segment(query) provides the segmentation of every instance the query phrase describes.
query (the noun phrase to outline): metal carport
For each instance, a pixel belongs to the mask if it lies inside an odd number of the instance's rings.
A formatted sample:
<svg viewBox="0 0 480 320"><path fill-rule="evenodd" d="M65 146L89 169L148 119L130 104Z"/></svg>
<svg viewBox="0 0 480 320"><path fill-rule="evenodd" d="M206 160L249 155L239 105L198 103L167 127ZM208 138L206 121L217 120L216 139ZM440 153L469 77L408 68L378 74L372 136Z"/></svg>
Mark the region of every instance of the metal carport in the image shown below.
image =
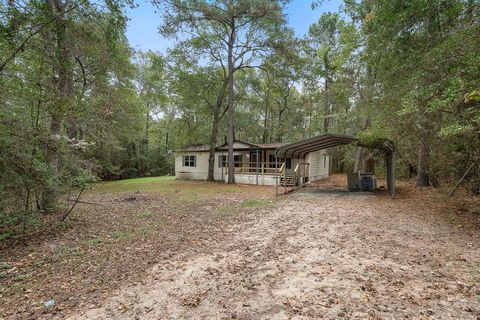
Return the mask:
<svg viewBox="0 0 480 320"><path fill-rule="evenodd" d="M394 176L394 165L393 161L394 151L394 144L391 140L385 139L376 139L368 142L362 141L358 137L347 135L325 133L314 137L282 146L275 150L276 159L281 158L304 158L307 153L315 151L334 147L342 145L352 145L381 150L385 153L385 159L387 175L387 187L389 194L393 197L395 193ZM278 195L279 174L277 169L276 175L277 181L276 186Z"/></svg>

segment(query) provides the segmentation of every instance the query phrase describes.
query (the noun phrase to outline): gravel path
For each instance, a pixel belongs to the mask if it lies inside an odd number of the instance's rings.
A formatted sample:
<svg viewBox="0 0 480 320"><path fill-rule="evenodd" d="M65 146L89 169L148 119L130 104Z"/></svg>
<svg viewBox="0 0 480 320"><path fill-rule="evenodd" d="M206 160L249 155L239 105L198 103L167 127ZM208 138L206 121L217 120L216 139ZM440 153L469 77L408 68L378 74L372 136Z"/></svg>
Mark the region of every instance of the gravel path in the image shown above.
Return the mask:
<svg viewBox="0 0 480 320"><path fill-rule="evenodd" d="M83 310L70 319L319 319L357 318L362 319L480 319L480 257L478 236L466 233L421 212L421 207L415 212L415 204L405 207L403 203L382 199L377 196L299 195L294 194L278 204L276 208L264 208L255 222L231 226L227 241L213 244L209 252L185 255L181 253L155 267L142 284L130 285L117 292L100 308Z"/></svg>

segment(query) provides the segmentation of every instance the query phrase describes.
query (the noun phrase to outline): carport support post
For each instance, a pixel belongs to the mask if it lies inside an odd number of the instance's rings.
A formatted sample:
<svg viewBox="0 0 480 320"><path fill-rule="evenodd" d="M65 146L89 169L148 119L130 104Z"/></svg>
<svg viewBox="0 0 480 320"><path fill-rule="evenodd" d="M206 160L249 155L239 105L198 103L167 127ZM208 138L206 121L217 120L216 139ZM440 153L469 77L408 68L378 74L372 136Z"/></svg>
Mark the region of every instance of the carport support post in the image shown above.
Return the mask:
<svg viewBox="0 0 480 320"><path fill-rule="evenodd" d="M392 151L388 151L387 153L386 151L387 172L387 188L390 195L393 198L395 194L395 184L394 180L395 180L394 172L393 153Z"/></svg>
<svg viewBox="0 0 480 320"><path fill-rule="evenodd" d="M256 151L256 185L258 185L258 174L259 162L259 158L258 160L259 155L258 148Z"/></svg>
<svg viewBox="0 0 480 320"><path fill-rule="evenodd" d="M223 152L222 150L221 157L221 163L222 161L221 166L222 182L225 182L224 171L225 162L223 160Z"/></svg>
<svg viewBox="0 0 480 320"><path fill-rule="evenodd" d="M276 153L275 154L275 173L276 189L276 195L278 195L279 184L278 169L278 159Z"/></svg>

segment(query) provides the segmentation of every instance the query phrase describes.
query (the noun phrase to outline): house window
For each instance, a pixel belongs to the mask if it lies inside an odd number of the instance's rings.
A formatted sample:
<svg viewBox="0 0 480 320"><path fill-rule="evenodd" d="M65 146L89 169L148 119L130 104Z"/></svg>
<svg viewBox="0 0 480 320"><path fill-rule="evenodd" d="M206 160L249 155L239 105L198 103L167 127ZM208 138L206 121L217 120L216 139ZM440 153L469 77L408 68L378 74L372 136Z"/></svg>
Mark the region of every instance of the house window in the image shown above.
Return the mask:
<svg viewBox="0 0 480 320"><path fill-rule="evenodd" d="M237 167L241 167L242 165L242 159L243 159L242 155L234 155L234 166Z"/></svg>
<svg viewBox="0 0 480 320"><path fill-rule="evenodd" d="M325 155L323 159L324 159L324 168L326 168L327 157Z"/></svg>
<svg viewBox="0 0 480 320"><path fill-rule="evenodd" d="M269 167L271 168L275 168L275 158L274 154L270 154L269 157ZM291 158L286 158L285 161L285 165L286 169L291 169ZM279 158L278 161L277 166L280 167L281 167L282 163L284 160L284 158Z"/></svg>
<svg viewBox="0 0 480 320"><path fill-rule="evenodd" d="M291 165L292 163L291 158L286 158L285 161L286 165L286 169L291 169Z"/></svg>
<svg viewBox="0 0 480 320"><path fill-rule="evenodd" d="M192 155L186 155L188 156L183 156L183 166L186 167L196 167L196 156Z"/></svg>
<svg viewBox="0 0 480 320"><path fill-rule="evenodd" d="M269 161L268 167L271 168L275 168L275 158L274 154L269 154L269 158L268 163Z"/></svg>
<svg viewBox="0 0 480 320"><path fill-rule="evenodd" d="M227 160L227 156L225 155L219 155L218 158L218 165L219 167L226 166L228 165ZM242 159L243 159L242 155L234 155L234 166L237 167L241 167L242 165Z"/></svg>
<svg viewBox="0 0 480 320"><path fill-rule="evenodd" d="M226 155L218 155L218 167L220 168L225 166L227 157Z"/></svg>

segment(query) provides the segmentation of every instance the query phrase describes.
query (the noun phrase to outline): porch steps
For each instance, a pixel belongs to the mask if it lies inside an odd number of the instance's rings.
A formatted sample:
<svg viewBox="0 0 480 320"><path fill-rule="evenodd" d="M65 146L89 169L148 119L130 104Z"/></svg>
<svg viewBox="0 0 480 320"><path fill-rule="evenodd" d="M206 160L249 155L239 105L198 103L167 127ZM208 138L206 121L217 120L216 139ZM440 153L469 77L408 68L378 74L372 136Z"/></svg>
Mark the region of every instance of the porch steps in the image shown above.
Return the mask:
<svg viewBox="0 0 480 320"><path fill-rule="evenodd" d="M289 175L285 177L281 177L280 184L281 187L294 187L296 183L296 179L295 175Z"/></svg>

